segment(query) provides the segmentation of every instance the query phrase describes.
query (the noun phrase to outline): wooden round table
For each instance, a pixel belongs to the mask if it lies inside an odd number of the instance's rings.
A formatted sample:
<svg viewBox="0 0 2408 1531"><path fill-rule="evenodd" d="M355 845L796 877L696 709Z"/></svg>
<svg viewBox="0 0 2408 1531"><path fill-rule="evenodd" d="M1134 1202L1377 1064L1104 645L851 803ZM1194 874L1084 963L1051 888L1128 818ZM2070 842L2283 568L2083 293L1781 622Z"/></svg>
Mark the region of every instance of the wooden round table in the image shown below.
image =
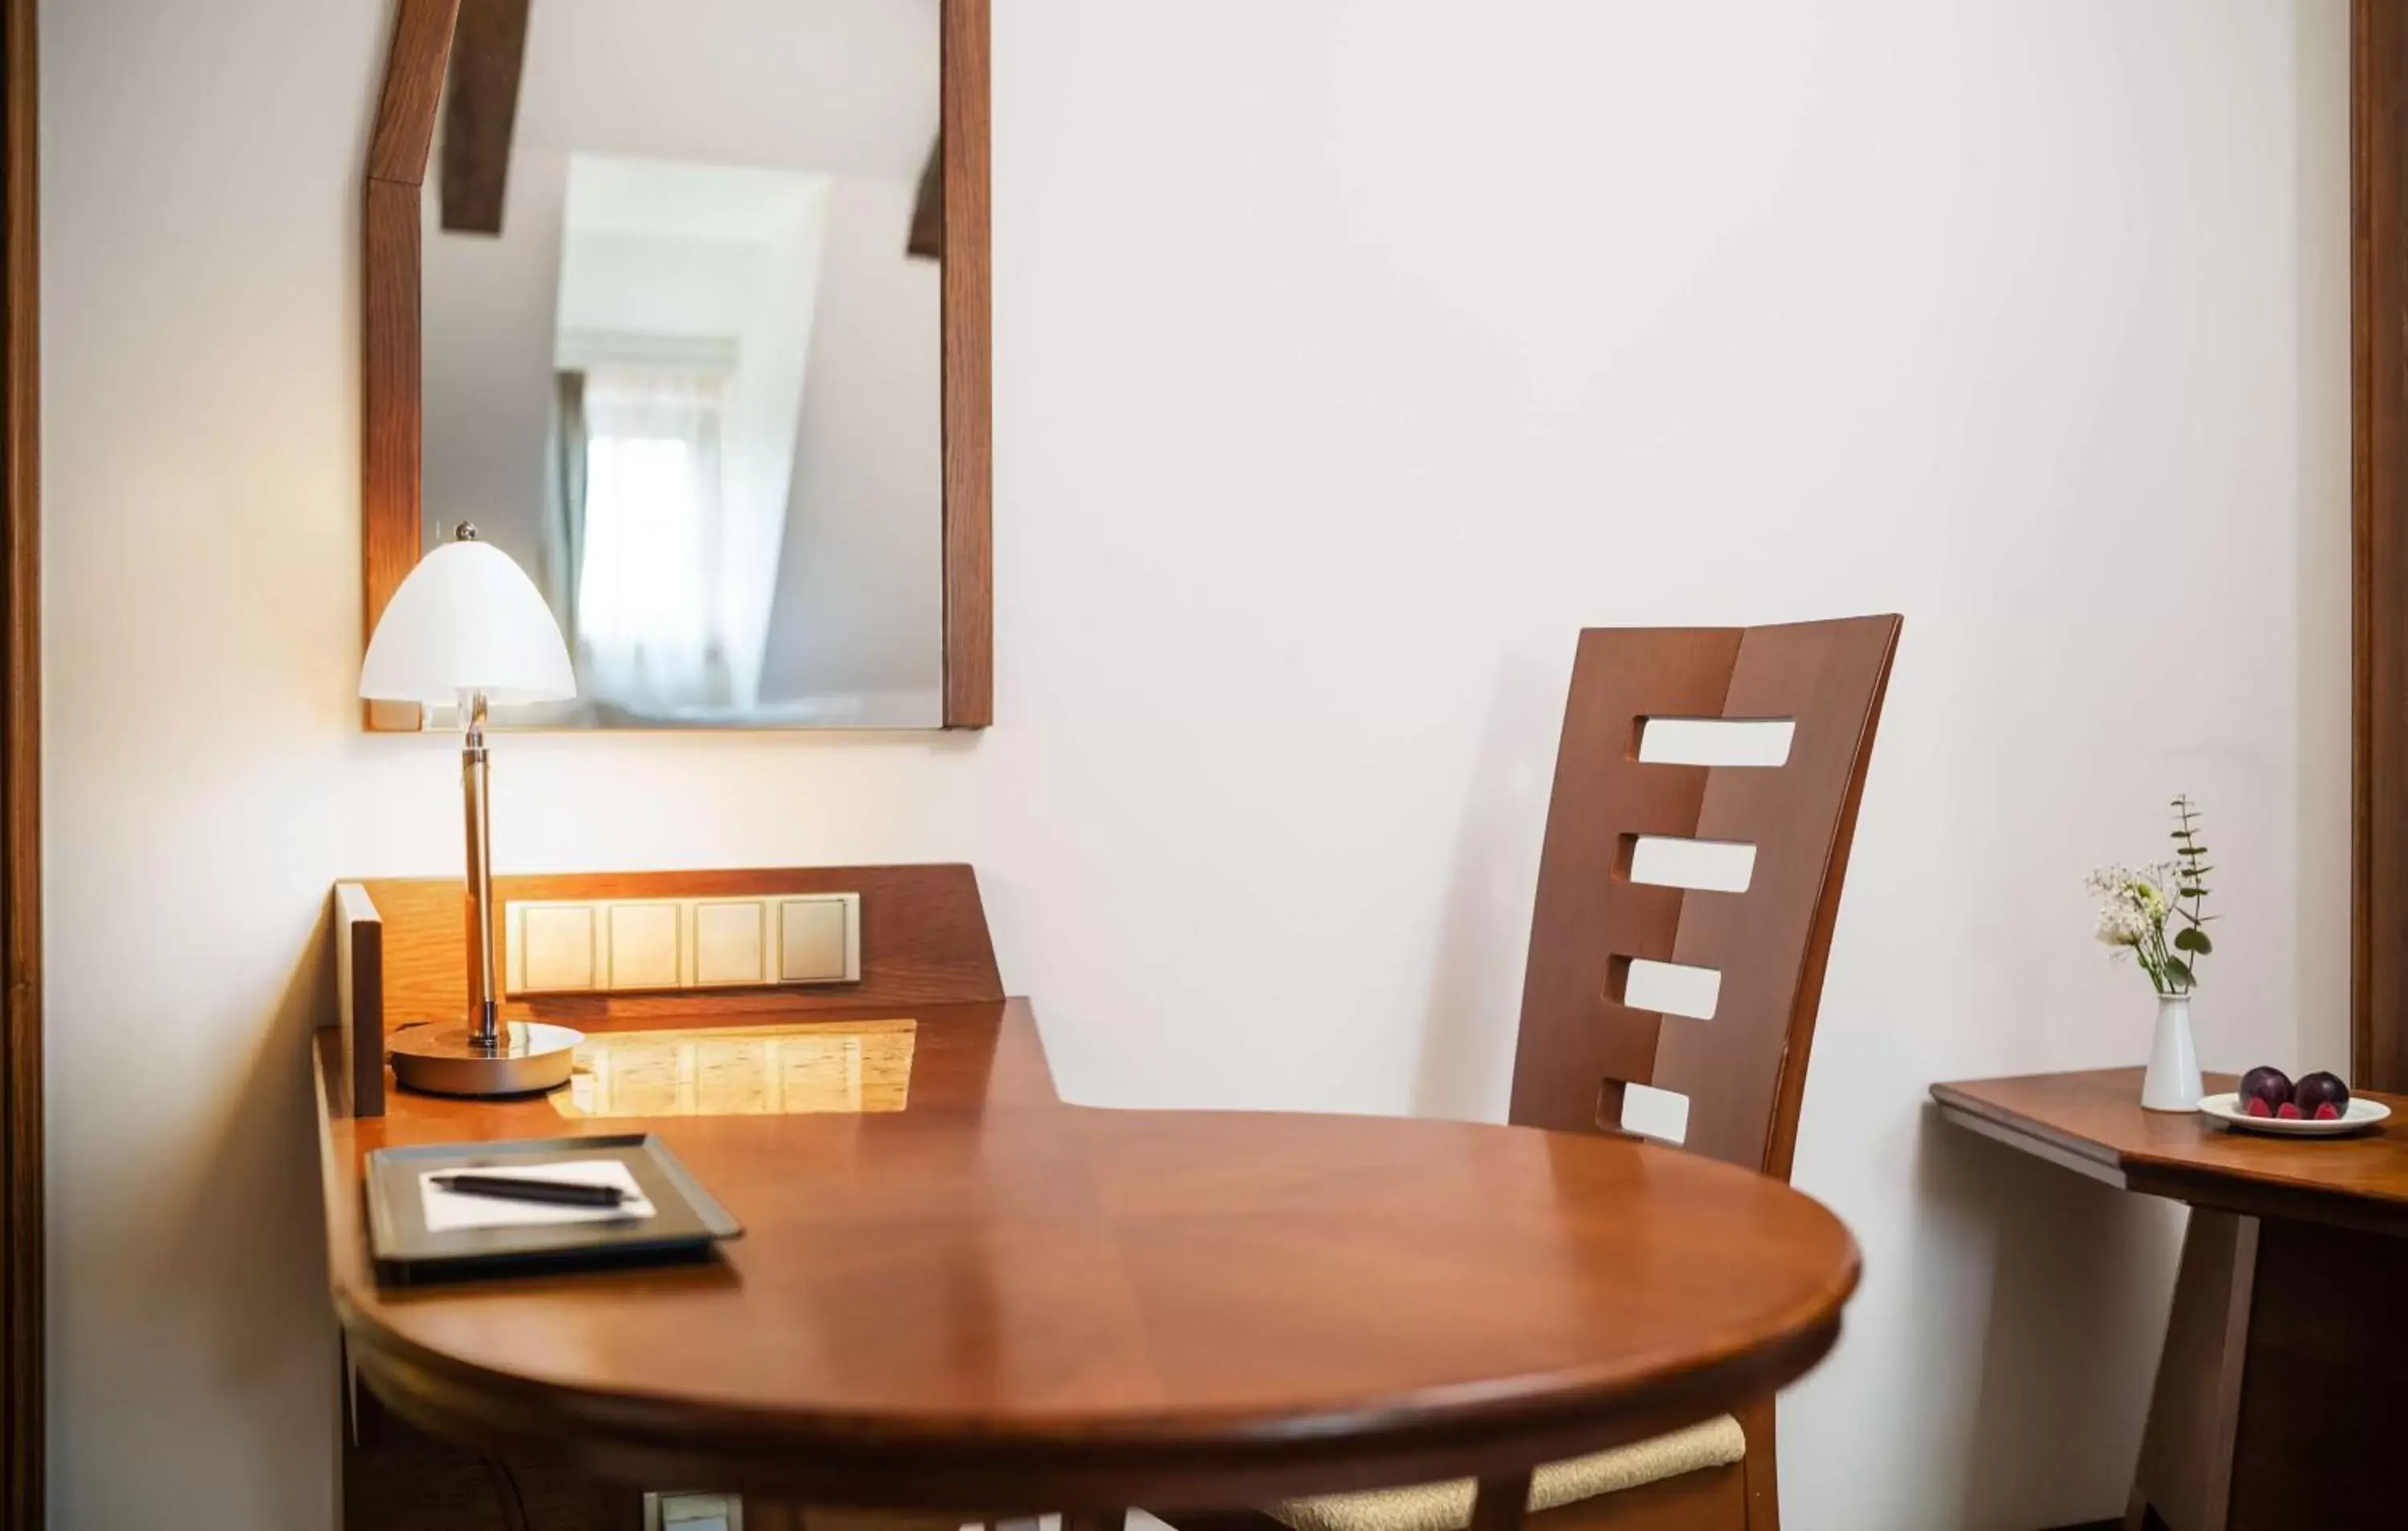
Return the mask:
<svg viewBox="0 0 2408 1531"><path fill-rule="evenodd" d="M326 1144L332 1287L353 1366L381 1399L413 1424L450 1439L559 1454L600 1478L851 1504L978 1513L1223 1507L1468 1475L1492 1480L1725 1413L1798 1377L1830 1348L1859 1268L1851 1236L1824 1207L1773 1180L1638 1141L1466 1123L1313 1115L1117 1111L1033 1105L863 1116L732 1117L579 1124L656 1130L748 1229L712 1264L442 1288L379 1290L357 1232L357 1156L377 1143L520 1133L537 1117L421 1109L337 1129Z"/></svg>

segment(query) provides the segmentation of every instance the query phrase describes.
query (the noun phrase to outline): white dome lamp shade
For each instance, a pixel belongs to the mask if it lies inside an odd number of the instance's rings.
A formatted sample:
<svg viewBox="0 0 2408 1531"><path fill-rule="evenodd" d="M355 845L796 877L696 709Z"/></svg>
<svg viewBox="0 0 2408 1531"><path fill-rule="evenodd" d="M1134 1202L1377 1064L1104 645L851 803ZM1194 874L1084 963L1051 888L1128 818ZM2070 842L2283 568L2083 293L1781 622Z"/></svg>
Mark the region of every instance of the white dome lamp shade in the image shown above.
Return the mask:
<svg viewBox="0 0 2408 1531"><path fill-rule="evenodd" d="M359 686L363 699L451 706L480 691L492 703L566 700L578 694L573 667L558 624L534 582L507 553L476 538L474 526L462 526L462 537L425 554L391 598L369 642Z"/></svg>
<svg viewBox="0 0 2408 1531"><path fill-rule="evenodd" d="M391 1037L390 1055L397 1083L431 1093L474 1096L530 1094L566 1083L581 1034L570 1028L533 1022L501 1022L493 939L490 835L490 766L485 733L489 703L566 700L577 694L574 669L556 621L534 583L505 552L479 540L475 527L463 522L454 540L425 555L394 594L370 637L359 691L364 699L458 706L465 732L462 771L466 821L468 956L475 987L466 1017L403 1026Z"/></svg>

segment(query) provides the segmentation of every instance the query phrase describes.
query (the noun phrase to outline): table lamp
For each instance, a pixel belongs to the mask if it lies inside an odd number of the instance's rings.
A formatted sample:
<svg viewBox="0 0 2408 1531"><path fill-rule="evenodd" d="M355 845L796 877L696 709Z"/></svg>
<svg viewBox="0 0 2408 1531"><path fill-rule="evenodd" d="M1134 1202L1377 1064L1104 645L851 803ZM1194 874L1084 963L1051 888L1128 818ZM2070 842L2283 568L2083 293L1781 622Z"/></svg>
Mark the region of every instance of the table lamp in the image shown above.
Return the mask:
<svg viewBox="0 0 2408 1531"><path fill-rule="evenodd" d="M464 522L452 541L423 556L394 593L370 639L359 686L363 699L458 707L465 734L462 772L466 811L468 1012L458 1023L436 1023L399 1029L391 1039L390 1055L398 1083L436 1094L478 1096L521 1094L554 1088L567 1080L581 1033L541 1023L500 1022L493 940L489 819L489 759L485 737L488 703L564 700L576 695L574 669L555 620L534 583L508 555L478 538L477 529Z"/></svg>

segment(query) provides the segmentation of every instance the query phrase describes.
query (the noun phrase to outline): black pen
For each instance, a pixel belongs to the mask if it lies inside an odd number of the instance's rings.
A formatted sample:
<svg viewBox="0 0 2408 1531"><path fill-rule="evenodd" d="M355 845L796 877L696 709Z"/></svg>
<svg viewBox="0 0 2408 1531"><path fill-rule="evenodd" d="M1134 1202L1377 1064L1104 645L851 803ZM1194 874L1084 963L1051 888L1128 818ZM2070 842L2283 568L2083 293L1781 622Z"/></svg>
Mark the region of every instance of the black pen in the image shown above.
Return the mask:
<svg viewBox="0 0 2408 1531"><path fill-rule="evenodd" d="M445 1190L465 1195L533 1203L580 1207L619 1208L629 1196L619 1186L574 1182L472 1172L452 1172L430 1177L432 1183Z"/></svg>

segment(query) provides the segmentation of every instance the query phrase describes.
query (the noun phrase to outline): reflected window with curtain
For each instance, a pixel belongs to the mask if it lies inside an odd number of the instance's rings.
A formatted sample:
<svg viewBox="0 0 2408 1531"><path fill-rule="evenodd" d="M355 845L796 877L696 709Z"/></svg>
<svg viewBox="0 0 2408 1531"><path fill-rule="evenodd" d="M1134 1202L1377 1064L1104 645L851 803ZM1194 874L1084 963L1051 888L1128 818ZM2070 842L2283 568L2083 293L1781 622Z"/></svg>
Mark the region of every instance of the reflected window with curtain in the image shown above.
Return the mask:
<svg viewBox="0 0 2408 1531"><path fill-rule="evenodd" d="M722 378L710 373L611 366L584 371L574 418L563 420L564 466L581 464L581 483L564 471L561 540L574 560L572 621L580 678L590 697L635 709L661 713L726 705L731 690L718 596L724 553Z"/></svg>
<svg viewBox="0 0 2408 1531"><path fill-rule="evenodd" d="M582 562L586 434L583 413L584 373L576 369L556 372L547 447L549 467L541 567L543 590L565 634L577 633L575 585Z"/></svg>

